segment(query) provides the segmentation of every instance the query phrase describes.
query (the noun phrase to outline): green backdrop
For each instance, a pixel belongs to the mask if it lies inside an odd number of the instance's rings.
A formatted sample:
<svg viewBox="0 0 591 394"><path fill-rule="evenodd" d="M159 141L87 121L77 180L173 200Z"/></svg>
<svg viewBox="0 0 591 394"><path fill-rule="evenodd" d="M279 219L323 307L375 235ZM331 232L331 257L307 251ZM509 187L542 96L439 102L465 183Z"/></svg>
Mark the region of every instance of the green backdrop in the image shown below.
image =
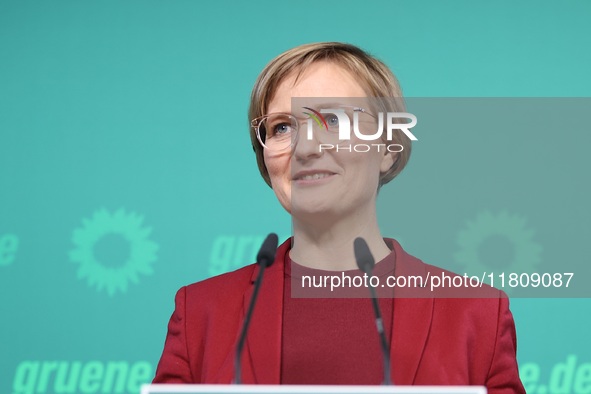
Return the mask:
<svg viewBox="0 0 591 394"><path fill-rule="evenodd" d="M0 292L0 392L19 394L46 393L137 393L139 385L151 379L163 345L175 291L183 285L248 264L264 235L273 230L284 238L290 233L290 219L258 174L247 131L246 113L250 89L260 69L279 52L303 43L334 40L355 43L385 61L398 76L407 97L585 97L591 94L591 1L283 1L34 1L24 2L0 0ZM527 264L562 271L566 261L589 266L589 167L586 150L591 140L584 117L574 127L524 128L511 149L495 154L495 140L487 136L488 145L479 145L479 134L421 134L407 170L381 193L380 204L389 206L397 221L384 230L425 262L461 267L467 256L476 256L486 268L495 260L505 260L520 268L516 249L525 242L532 246ZM518 357L525 386L532 393L591 393L590 299L514 298L511 302L518 332ZM590 101L577 100L585 108Z"/></svg>

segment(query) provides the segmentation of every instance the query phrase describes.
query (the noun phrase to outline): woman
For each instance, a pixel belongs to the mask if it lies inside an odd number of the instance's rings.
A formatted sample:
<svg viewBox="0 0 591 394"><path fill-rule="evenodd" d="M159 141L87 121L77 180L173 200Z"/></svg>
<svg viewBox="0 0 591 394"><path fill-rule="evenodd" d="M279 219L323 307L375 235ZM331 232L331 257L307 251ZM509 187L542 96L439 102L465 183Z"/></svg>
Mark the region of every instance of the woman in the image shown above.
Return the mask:
<svg viewBox="0 0 591 394"><path fill-rule="evenodd" d="M377 224L376 199L379 188L399 174L410 157L410 141L406 133L396 129L390 142L403 149L379 149L377 145L365 153L345 148L365 140L353 133L349 141L336 140L337 110L359 118L364 132L375 126L380 103L362 98L402 96L397 81L386 66L357 47L340 43L319 43L300 46L278 56L261 72L252 92L249 115L252 124L251 137L261 175L272 188L281 204L292 216L294 236L279 247L274 264L267 270L250 327L242 362L243 382L265 384L378 384L383 380L380 350L370 301L337 288L337 297L330 297L327 289L294 297L292 293L304 277L342 275L359 276L352 244L356 237L364 238L377 262L373 273L381 279L387 275L426 277L444 272L407 254L395 240L383 238ZM445 293L410 298L386 297L380 299L392 362L391 378L398 385L486 385L490 393L524 393L517 370L515 330L507 299L496 290L491 298L441 298ZM177 293L175 310L171 318L164 351L154 379L154 383L231 383L235 342L259 267L251 265L239 270L184 287ZM394 110L401 113L402 108L394 101ZM365 109L357 100L370 102Z"/></svg>

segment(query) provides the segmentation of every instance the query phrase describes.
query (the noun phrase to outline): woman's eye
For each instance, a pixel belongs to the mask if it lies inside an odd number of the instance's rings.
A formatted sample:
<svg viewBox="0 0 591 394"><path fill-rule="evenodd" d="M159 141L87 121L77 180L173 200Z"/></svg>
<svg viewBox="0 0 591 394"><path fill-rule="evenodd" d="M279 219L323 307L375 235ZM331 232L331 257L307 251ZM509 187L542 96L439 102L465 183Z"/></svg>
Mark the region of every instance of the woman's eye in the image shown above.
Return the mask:
<svg viewBox="0 0 591 394"><path fill-rule="evenodd" d="M291 131L291 125L287 123L283 123L273 126L273 135L290 133Z"/></svg>
<svg viewBox="0 0 591 394"><path fill-rule="evenodd" d="M338 127L339 123L338 117L335 115L330 115L326 117L325 118L326 122L329 128L330 127Z"/></svg>

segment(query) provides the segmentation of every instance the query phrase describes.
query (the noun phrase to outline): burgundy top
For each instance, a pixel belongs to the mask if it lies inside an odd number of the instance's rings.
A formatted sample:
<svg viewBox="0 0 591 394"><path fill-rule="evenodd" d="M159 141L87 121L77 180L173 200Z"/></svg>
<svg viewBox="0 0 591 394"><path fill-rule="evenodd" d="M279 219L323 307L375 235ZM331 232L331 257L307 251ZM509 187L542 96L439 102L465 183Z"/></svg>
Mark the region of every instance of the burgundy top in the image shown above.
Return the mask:
<svg viewBox="0 0 591 394"><path fill-rule="evenodd" d="M383 380L383 364L379 339L369 289L365 287L353 288L340 287L330 290L330 278L325 288L302 288L302 277L307 275L315 278L317 285L319 280L327 275L336 275L341 279L343 274L352 277L362 277L363 273L359 270L341 271L326 271L304 267L286 258L283 303L283 322L281 364L281 384L356 384L379 385ZM379 288L379 302L384 322L387 341L391 344L391 337L393 298L387 295L392 293L391 289ZM385 277L394 273L395 263L395 253L391 252L386 258L375 265L373 275L380 277L380 282L385 284ZM354 283L360 284L361 278L358 278Z"/></svg>

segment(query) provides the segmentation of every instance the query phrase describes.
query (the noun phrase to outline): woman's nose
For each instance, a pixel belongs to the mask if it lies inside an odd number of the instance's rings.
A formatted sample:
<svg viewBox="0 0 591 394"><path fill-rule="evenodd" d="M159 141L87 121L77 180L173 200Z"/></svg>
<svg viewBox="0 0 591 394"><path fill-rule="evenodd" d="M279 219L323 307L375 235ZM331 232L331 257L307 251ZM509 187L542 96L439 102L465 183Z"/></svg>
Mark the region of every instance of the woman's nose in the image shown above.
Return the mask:
<svg viewBox="0 0 591 394"><path fill-rule="evenodd" d="M293 138L296 140L292 141L295 158L299 160L307 160L311 158L322 156L322 149L321 147L322 143L319 138L321 131L314 126L310 133L305 126L299 130Z"/></svg>

